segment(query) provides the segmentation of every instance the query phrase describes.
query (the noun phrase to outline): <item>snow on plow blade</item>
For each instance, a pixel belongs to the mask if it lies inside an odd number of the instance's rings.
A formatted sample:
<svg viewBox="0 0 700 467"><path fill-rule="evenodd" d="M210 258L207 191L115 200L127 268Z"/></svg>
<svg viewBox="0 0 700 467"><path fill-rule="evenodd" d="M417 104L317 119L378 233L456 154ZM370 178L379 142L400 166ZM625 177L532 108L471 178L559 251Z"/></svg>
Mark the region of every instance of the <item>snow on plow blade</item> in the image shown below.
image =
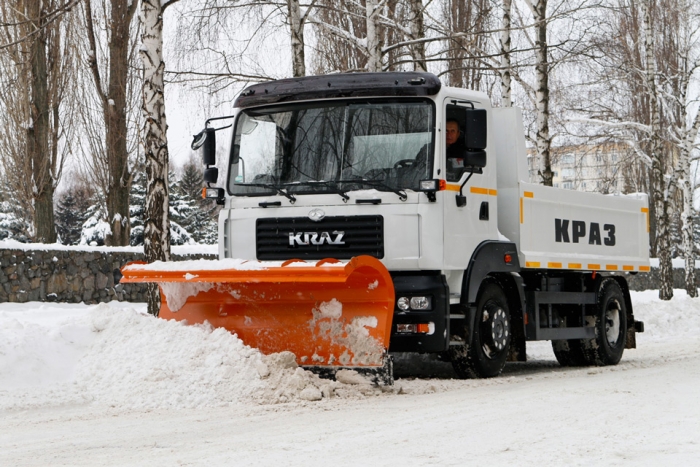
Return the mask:
<svg viewBox="0 0 700 467"><path fill-rule="evenodd" d="M312 263L296 260L284 262L266 262L234 260L139 263L130 263L122 268L122 283L157 282L161 291L160 318L185 320L190 324L208 322L215 327L222 327L236 334L246 344L259 349L266 354L290 350L295 354L300 365L310 366L377 367L383 365L389 342L393 314L394 290L390 275L381 262L370 256L358 256L346 262L328 259Z"/></svg>

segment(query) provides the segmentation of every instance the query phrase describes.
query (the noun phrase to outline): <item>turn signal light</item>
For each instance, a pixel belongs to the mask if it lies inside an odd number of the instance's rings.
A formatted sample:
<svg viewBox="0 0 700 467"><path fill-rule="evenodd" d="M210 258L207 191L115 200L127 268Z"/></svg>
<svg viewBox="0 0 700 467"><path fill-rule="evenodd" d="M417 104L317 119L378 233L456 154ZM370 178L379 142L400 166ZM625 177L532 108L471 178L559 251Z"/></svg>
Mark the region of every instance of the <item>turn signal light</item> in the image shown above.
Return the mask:
<svg viewBox="0 0 700 467"><path fill-rule="evenodd" d="M397 333L401 333L404 334L408 333L415 334L428 334L430 331L430 323L420 323L418 324L397 324Z"/></svg>

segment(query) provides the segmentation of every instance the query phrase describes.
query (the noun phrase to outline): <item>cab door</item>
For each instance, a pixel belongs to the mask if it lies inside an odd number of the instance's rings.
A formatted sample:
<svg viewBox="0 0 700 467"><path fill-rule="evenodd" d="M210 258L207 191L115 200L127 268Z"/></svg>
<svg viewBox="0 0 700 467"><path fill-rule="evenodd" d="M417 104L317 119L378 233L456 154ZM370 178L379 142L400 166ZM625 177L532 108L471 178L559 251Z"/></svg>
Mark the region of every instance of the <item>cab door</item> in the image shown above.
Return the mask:
<svg viewBox="0 0 700 467"><path fill-rule="evenodd" d="M461 144L468 150L468 146L473 145L475 138L473 125L467 121L470 117L469 110L474 109L486 109L486 144L490 138L488 134L490 119L488 103L475 102L456 97L447 97L443 103L442 120L439 125L440 158L441 171L440 178L446 179L446 191L444 195L444 270L465 270L473 252L478 245L485 240L498 238L497 227L497 213L496 162L489 153L489 144L485 146L486 160L485 166L477 170L466 168L460 170L468 161L464 157L461 161L448 160L448 142L447 138L448 120L459 122ZM450 150L450 156L454 156L454 151Z"/></svg>

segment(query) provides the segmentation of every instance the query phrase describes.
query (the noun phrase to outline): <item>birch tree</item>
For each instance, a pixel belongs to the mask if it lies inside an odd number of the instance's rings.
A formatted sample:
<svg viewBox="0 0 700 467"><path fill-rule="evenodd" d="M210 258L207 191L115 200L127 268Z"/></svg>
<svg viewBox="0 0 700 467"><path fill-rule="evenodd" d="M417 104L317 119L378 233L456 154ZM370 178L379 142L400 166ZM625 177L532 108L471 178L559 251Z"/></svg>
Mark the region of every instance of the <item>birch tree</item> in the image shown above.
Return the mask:
<svg viewBox="0 0 700 467"><path fill-rule="evenodd" d="M146 207L144 233L144 251L147 262L170 261L170 234L168 186L169 160L164 92L164 76L165 64L163 58L163 12L170 5L177 1L141 0L140 16L142 44L140 50L144 68L143 74L144 78L142 94L143 100L142 109L144 120L144 127L142 131L142 142L147 182ZM148 284L148 313L158 316L160 307L160 298L157 284Z"/></svg>
<svg viewBox="0 0 700 467"><path fill-rule="evenodd" d="M594 84L589 96L590 114L596 116L586 121L600 127L603 133L630 146L637 156L637 162L624 169L633 191L650 193L650 235L652 256L658 257L660 265L660 298L668 300L673 296L671 259L673 246L671 242L674 232L672 222L677 213L677 203L684 203L681 218L684 224L683 250L691 247L692 241L688 226L692 224L692 179L690 169L697 137L696 122L697 104L692 92L699 51L697 45L697 17L685 13L697 7L691 4L669 0L634 2L627 0L610 1L610 18L602 18L596 38L598 51L591 54L595 59L587 63L597 70L587 81ZM686 277L690 295L694 293L693 252L684 252L688 269Z"/></svg>
<svg viewBox="0 0 700 467"><path fill-rule="evenodd" d="M652 26L652 0L642 0L641 5L643 17L645 65L644 73L648 94L650 118L650 151L652 179L652 200L655 209L656 225L657 254L659 261L660 280L659 289L659 298L663 300L670 300L673 296L672 280L673 282L669 238L669 193L665 188L665 163L661 145L661 124L656 77L656 65L654 32Z"/></svg>
<svg viewBox="0 0 700 467"><path fill-rule="evenodd" d="M304 27L311 9L309 5L303 15L299 0L287 0L288 17L289 19L292 55L293 75L295 77L306 76L305 55Z"/></svg>
<svg viewBox="0 0 700 467"><path fill-rule="evenodd" d="M537 122L536 139L536 146L538 157L542 164L541 176L543 185L552 186L553 173L551 169L551 148L552 140L549 128L549 112L550 98L549 79L550 75L549 56L547 37L548 22L547 11L547 0L524 0L532 13L535 24L535 78Z"/></svg>
<svg viewBox="0 0 700 467"><path fill-rule="evenodd" d="M499 36L500 54L500 64L499 73L501 84L501 103L502 107L512 107L512 96L511 73L512 68L511 57L511 33L512 23L511 18L512 4L512 0L502 0L502 11L501 32Z"/></svg>
<svg viewBox="0 0 700 467"><path fill-rule="evenodd" d="M315 69L317 73L357 71L377 72L404 69L403 66L410 64L410 68L420 71L428 68L425 53L425 8L421 0L367 0L363 5L350 0L331 1L327 0L319 0L317 10L310 21L314 24L319 41L317 45Z"/></svg>
<svg viewBox="0 0 700 467"><path fill-rule="evenodd" d="M685 260L685 287L689 296L697 297L693 229L694 209L693 202L693 194L696 183L691 173L691 164L700 126L700 111L697 98L693 90L700 71L700 31L698 31L699 10L697 6L685 0L681 0L666 4L659 4L663 46L661 55L667 57L670 65L659 77L662 97L673 121L668 126L671 140L677 149L678 156L674 173L670 180L671 190L675 184L682 200L681 221L681 250Z"/></svg>

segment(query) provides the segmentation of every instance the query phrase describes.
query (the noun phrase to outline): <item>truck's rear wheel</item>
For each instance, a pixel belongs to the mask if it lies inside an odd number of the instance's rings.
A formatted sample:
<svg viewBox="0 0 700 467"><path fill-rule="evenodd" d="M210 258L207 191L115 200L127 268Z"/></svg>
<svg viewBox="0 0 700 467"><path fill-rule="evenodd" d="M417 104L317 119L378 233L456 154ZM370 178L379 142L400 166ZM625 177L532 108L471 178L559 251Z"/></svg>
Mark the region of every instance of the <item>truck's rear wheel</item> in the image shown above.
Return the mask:
<svg viewBox="0 0 700 467"><path fill-rule="evenodd" d="M600 286L598 296L598 303L595 316L591 318L595 327L595 339L583 340L583 351L589 364L601 366L617 364L621 358L626 344L627 328L627 311L624 296L617 282L613 279L605 279Z"/></svg>
<svg viewBox="0 0 700 467"><path fill-rule="evenodd" d="M507 301L501 288L493 283L486 283L482 290L477 301L477 309L475 321L472 325L472 340L471 345L466 344L452 350L451 354L453 366L457 374L463 378L484 378L497 376L501 373L507 358L512 336L510 316Z"/></svg>

